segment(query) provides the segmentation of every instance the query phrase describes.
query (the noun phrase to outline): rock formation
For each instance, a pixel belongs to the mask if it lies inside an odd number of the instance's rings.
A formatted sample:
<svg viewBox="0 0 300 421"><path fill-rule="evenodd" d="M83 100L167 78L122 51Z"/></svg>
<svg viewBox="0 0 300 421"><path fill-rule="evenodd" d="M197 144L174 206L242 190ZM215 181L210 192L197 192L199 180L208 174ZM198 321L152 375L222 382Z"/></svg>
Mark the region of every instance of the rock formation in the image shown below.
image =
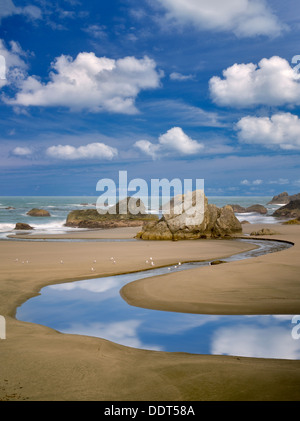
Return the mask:
<svg viewBox="0 0 300 421"><path fill-rule="evenodd" d="M49 217L51 216L49 212L47 210L34 208L27 212L27 215L35 217Z"/></svg>
<svg viewBox="0 0 300 421"><path fill-rule="evenodd" d="M292 201L296 200L300 200L300 193L293 195L290 196L287 192L283 192L278 195L274 196L270 202L267 203L270 204L279 204L283 205L287 204Z"/></svg>
<svg viewBox="0 0 300 421"><path fill-rule="evenodd" d="M230 205L235 213L247 213L254 212L262 214L267 214L267 207L266 209L263 205L257 204L253 205L246 208L241 206L238 204L230 204Z"/></svg>
<svg viewBox="0 0 300 421"><path fill-rule="evenodd" d="M300 225L300 216L299 218L290 220L283 222L283 225Z"/></svg>
<svg viewBox="0 0 300 421"><path fill-rule="evenodd" d="M16 223L16 225L14 229L17 230L33 230L34 228L29 225L30 224L22 223Z"/></svg>
<svg viewBox="0 0 300 421"><path fill-rule="evenodd" d="M158 217L155 215L146 214L145 206L140 199L127 198L110 208L110 213L99 213L97 209L74 210L68 214L65 226L83 228L106 228L129 227L141 226L144 222L157 221Z"/></svg>
<svg viewBox="0 0 300 421"><path fill-rule="evenodd" d="M300 217L300 200L292 200L294 201L290 201L287 205L285 205L276 210L273 214L273 216L277 217L296 218Z"/></svg>
<svg viewBox="0 0 300 421"><path fill-rule="evenodd" d="M249 234L252 236L269 235L279 234L278 233L272 230L267 228L264 228L258 231L254 231Z"/></svg>
<svg viewBox="0 0 300 421"><path fill-rule="evenodd" d="M228 206L231 206L234 212L237 213L244 213L246 212L246 208L241 206L238 204L231 204Z"/></svg>
<svg viewBox="0 0 300 421"><path fill-rule="evenodd" d="M140 238L144 240L177 240L207 238L217 238L230 236L234 234L242 232L242 228L240 222L235 216L232 207L228 205L220 208L212 204L208 204L207 198L204 196L204 192L200 191L203 196L200 204L196 200L197 193L194 191L188 200L184 211L180 214L177 213L177 206L187 198L183 196L177 196L174 204L174 200L170 204L170 212L163 215L160 220L151 222L144 225L142 231L137 234L136 238ZM191 216L190 210L195 210L194 215Z"/></svg>

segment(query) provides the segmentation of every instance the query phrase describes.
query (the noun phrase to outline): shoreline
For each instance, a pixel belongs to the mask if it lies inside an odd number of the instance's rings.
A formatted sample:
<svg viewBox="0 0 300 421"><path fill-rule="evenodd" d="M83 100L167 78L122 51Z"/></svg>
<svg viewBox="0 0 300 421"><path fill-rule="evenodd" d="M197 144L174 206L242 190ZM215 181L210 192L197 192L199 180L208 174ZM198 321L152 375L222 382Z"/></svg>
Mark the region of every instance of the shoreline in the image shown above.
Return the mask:
<svg viewBox="0 0 300 421"><path fill-rule="evenodd" d="M167 265L192 253L192 261L197 260L195 244L195 240L180 242L145 242L111 243L68 243L69 252L64 258L64 264L50 267L65 247L67 243L37 243L6 241L0 244L3 272L0 279L0 313L6 317L7 327L7 339L0 341L3 376L7 381L0 395L1 400L19 400L156 400L300 400L300 362L296 360L269 360L254 358L188 354L141 350L122 346L102 339L77 335L62 334L44 326L18 321L13 314L21 303L38 294L42 287L50 284L83 279L100 277L98 273L89 273L82 263L93 259L96 247L101 256L101 276L108 276L116 273L107 260L112 252L118 259L118 265L124 269L144 270L145 263L141 261L142 256L153 255L158 264ZM239 247L225 240L211 244L210 240L205 240L202 252L207 255L214 253L214 259L233 254ZM157 306L152 281L138 298L144 300L146 291L151 298L153 306ZM30 251L33 261L28 264L17 264L11 268L14 257L24 258ZM212 272L222 274L226 267L240 266L241 261L214 267ZM231 378L231 384L225 388L222 379ZM177 299L184 301L181 290L177 288ZM172 298L169 291L169 304L176 293L173 283ZM160 295L164 300L169 282ZM12 394L12 390L17 390L17 384L21 388L16 396ZM269 259L270 255L263 255L259 260ZM280 239L281 234L269 239ZM281 253L287 253L295 247Z"/></svg>

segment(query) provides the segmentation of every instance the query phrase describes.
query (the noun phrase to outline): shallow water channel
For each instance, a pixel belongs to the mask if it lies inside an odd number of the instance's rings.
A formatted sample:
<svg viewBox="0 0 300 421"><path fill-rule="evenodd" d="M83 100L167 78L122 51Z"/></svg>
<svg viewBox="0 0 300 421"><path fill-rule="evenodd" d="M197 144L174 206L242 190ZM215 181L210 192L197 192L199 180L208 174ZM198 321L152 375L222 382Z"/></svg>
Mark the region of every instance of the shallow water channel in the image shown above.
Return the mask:
<svg viewBox="0 0 300 421"><path fill-rule="evenodd" d="M272 358L300 359L300 341L293 338L292 331L295 326L292 322L293 315L249 315L236 316L189 314L145 309L128 305L121 297L119 291L125 284L139 279L210 265L210 261L188 263L126 274L72 282L48 286L42 289L39 296L30 299L18 308L16 316L18 320L45 325L63 333L78 334L99 337L124 345L142 349L200 354L217 354L253 357ZM279 252L293 245L289 243L265 240L238 239L259 246L256 249L238 254L221 260L228 262L245 259L272 252Z"/></svg>

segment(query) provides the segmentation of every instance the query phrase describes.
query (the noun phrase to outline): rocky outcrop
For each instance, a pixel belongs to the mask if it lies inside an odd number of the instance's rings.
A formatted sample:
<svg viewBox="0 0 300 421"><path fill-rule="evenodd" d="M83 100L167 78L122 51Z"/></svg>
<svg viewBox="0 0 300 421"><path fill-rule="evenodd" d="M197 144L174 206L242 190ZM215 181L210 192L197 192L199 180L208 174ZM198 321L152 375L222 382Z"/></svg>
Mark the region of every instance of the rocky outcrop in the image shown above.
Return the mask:
<svg viewBox="0 0 300 421"><path fill-rule="evenodd" d="M300 217L300 200L294 200L276 210L273 214L273 216L278 217L292 218L296 218Z"/></svg>
<svg viewBox="0 0 300 421"><path fill-rule="evenodd" d="M272 230L267 228L263 228L263 229L256 231L251 232L250 235L252 236L269 235L273 235L278 234L278 233Z"/></svg>
<svg viewBox="0 0 300 421"><path fill-rule="evenodd" d="M246 208L241 206L237 204L232 204L230 205L235 213L249 213L253 212L263 214L267 214L267 207L266 209L263 205L257 204L253 205Z"/></svg>
<svg viewBox="0 0 300 421"><path fill-rule="evenodd" d="M228 206L231 206L234 212L237 213L244 213L246 212L246 208L241 206L238 204L231 204Z"/></svg>
<svg viewBox="0 0 300 421"><path fill-rule="evenodd" d="M286 192L283 192L278 195L274 196L270 202L267 203L270 204L279 204L284 205L289 203L292 201L296 200L300 200L300 193L294 195L290 195Z"/></svg>
<svg viewBox="0 0 300 421"><path fill-rule="evenodd" d="M213 261L209 264L213 265L217 265L225 263L228 263L226 261L220 260L216 260L214 261Z"/></svg>
<svg viewBox="0 0 300 421"><path fill-rule="evenodd" d="M51 216L49 212L47 210L34 208L27 212L27 215L35 217L49 217Z"/></svg>
<svg viewBox="0 0 300 421"><path fill-rule="evenodd" d="M170 208L170 212L166 214L158 221L145 224L141 232L138 233L136 237L145 240L181 240L190 239L227 237L237 233L243 232L240 222L235 216L232 207L228 205L220 208L212 204L208 204L207 199L202 191L203 198L202 203L196 202L196 192L193 192L184 211L180 214L176 211L178 204L187 198L183 196L178 196L176 202L171 203ZM194 215L191 217L190 210L195 209Z"/></svg>
<svg viewBox="0 0 300 421"><path fill-rule="evenodd" d="M99 213L97 209L74 210L68 214L65 226L83 228L106 228L129 227L134 227L143 225L144 222L157 221L158 217L155 215L146 214L144 203L139 199L126 198L114 206L110 208L110 213Z"/></svg>
<svg viewBox="0 0 300 421"><path fill-rule="evenodd" d="M299 218L286 221L281 224L285 225L300 225L300 216Z"/></svg>
<svg viewBox="0 0 300 421"><path fill-rule="evenodd" d="M17 230L33 230L34 228L29 225L30 224L22 223L16 223L16 225L14 229Z"/></svg>
<svg viewBox="0 0 300 421"><path fill-rule="evenodd" d="M256 204L246 208L246 212L254 212L262 214L267 214L268 210L264 206L259 204Z"/></svg>

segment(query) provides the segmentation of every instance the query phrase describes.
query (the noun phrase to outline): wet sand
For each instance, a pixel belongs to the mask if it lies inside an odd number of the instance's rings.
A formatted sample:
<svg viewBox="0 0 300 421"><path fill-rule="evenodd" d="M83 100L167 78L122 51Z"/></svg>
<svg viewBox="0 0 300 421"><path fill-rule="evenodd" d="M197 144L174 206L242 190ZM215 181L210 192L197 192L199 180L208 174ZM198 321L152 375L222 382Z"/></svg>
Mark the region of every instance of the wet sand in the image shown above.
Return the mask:
<svg viewBox="0 0 300 421"><path fill-rule="evenodd" d="M132 400L174 401L191 400L300 400L300 361L218 356L197 355L140 350L122 346L99 338L62 334L44 326L19 321L15 319L16 308L29 298L38 294L41 288L50 284L147 269L149 265L144 262L151 256L157 267L181 261L220 259L253 247L228 240L176 242L85 242L75 243L12 241L0 241L0 314L6 317L6 340L0 340L0 400L92 400L109 401ZM296 245L288 250L244 261L224 264L167 275L162 278L156 277L130 284L123 288L122 296L133 305L175 311L223 314L300 314L299 262L300 226L272 226L279 234L268 238L293 241ZM139 228L87 231L64 235L79 238L132 238ZM258 229L253 225L243 225L244 233ZM109 258L113 256L117 260L115 265Z"/></svg>

